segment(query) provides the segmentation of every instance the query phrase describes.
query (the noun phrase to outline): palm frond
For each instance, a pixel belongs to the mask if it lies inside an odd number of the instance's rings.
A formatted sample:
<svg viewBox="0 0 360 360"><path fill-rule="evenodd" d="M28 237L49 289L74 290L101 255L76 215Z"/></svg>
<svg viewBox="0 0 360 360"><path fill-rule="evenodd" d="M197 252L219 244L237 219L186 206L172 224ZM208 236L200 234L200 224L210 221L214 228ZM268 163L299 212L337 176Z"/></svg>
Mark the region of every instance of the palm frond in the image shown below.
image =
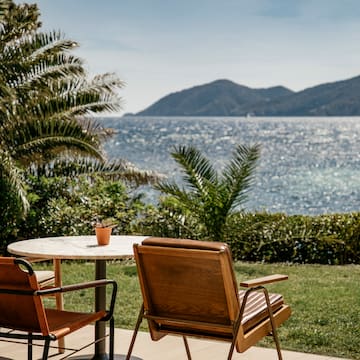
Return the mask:
<svg viewBox="0 0 360 360"><path fill-rule="evenodd" d="M39 32L32 36L30 42L33 50L30 57L34 60L37 60L50 57L49 55L62 53L79 47L79 44L73 40L65 39L63 34L58 31L54 31L50 32L45 32L47 33Z"/></svg>
<svg viewBox="0 0 360 360"><path fill-rule="evenodd" d="M38 61L34 64L27 64L27 65L20 74L19 69L16 72L16 77L14 81L11 81L11 85L19 90L23 89L30 92L33 95L35 91L41 90L42 91L48 86L50 91L56 90L56 80L61 80L65 77L75 76L76 77L84 75L84 70L81 63L78 58L61 54L49 59L45 59Z"/></svg>
<svg viewBox="0 0 360 360"><path fill-rule="evenodd" d="M122 159L108 162L104 162L93 158L80 158L68 157L66 158L61 158L46 164L35 164L29 167L29 172L33 175L40 176L44 175L48 177L62 176L71 177L76 177L80 175L95 176L101 176L102 178L114 180L122 180L137 185L143 185L156 184L159 180L163 178L163 175L152 171L145 171L137 169L134 165L127 161Z"/></svg>
<svg viewBox="0 0 360 360"><path fill-rule="evenodd" d="M169 195L173 196L177 198L182 197L187 193L185 189L181 188L176 184L175 183L165 180L160 183L156 184L154 187L155 189L163 192Z"/></svg>
<svg viewBox="0 0 360 360"><path fill-rule="evenodd" d="M32 159L40 163L45 162L58 157L65 153L81 156L91 156L100 159L104 159L103 155L96 146L92 146L87 142L71 137L54 136L45 138L43 137L33 140L17 148L17 155L22 160L20 161L24 166L28 166Z"/></svg>
<svg viewBox="0 0 360 360"><path fill-rule="evenodd" d="M74 118L67 120L50 119L45 116L44 117L20 119L16 122L8 124L4 130L11 132L12 138L10 140L18 145L22 145L27 143L34 139L41 137L52 137L57 136L77 138L81 140L87 141L93 145L99 145L99 143L95 133L96 125L93 125L91 121L86 122L75 119Z"/></svg>
<svg viewBox="0 0 360 360"><path fill-rule="evenodd" d="M134 184L137 186L142 185L156 185L159 181L165 177L163 174L153 171L148 171L139 169L133 164L123 159L113 161L104 163L103 167L98 170L98 175L108 179L115 180L122 180L129 183Z"/></svg>
<svg viewBox="0 0 360 360"><path fill-rule="evenodd" d="M224 184L227 194L227 198L226 205L230 210L242 205L247 198L247 193L252 184L254 177L254 171L258 160L260 156L260 149L259 145L248 147L244 145L238 145L233 153L233 157L229 164L225 168L223 174L224 180Z"/></svg>
<svg viewBox="0 0 360 360"><path fill-rule="evenodd" d="M8 152L0 148L0 174L1 178L9 184L11 189L14 193L19 199L23 209L23 213L27 212L29 208L29 203L27 199L27 196L24 179L22 170L19 168L17 166Z"/></svg>
<svg viewBox="0 0 360 360"><path fill-rule="evenodd" d="M99 140L90 122L86 128L83 124L76 120L63 121L61 120L50 120L42 118L43 119L26 119L12 122L7 124L3 131L9 134L7 141L7 146L12 148L12 156L25 165L29 163L33 157L42 162L57 157L62 151L71 152L75 154L85 154L100 159L105 159L99 146Z"/></svg>
<svg viewBox="0 0 360 360"><path fill-rule="evenodd" d="M116 93L108 93L84 92L80 91L76 92L69 91L64 94L57 94L53 93L51 98L41 98L39 102L35 103L30 111L39 116L43 116L44 113L50 118L65 118L69 119L78 116L82 116L88 114L108 111L112 112L121 110L122 106L122 98Z"/></svg>
<svg viewBox="0 0 360 360"><path fill-rule="evenodd" d="M90 81L88 86L83 88L87 91L92 91L104 93L102 92L106 91L104 92L112 93L120 88L122 88L125 86L125 82L119 79L115 73L104 73L106 74L97 75Z"/></svg>
<svg viewBox="0 0 360 360"><path fill-rule="evenodd" d="M117 94L102 94L98 95L93 93L89 93L85 94L77 94L76 100L71 104L71 108L68 109L68 113L74 116L77 115L83 115L92 113L111 112L119 112L122 108L122 101L121 97Z"/></svg>
<svg viewBox="0 0 360 360"><path fill-rule="evenodd" d="M25 32L19 37L7 39L7 41L2 41L2 51L1 56L10 63L16 59L20 59L22 64L32 64L42 60L52 58L56 59L56 56L60 54L64 54L68 51L79 46L75 41L64 39L59 32L50 32L46 33L34 32L29 36L29 31Z"/></svg>
<svg viewBox="0 0 360 360"><path fill-rule="evenodd" d="M216 172L209 161L196 148L192 147L178 146L180 147L175 147L174 151L171 154L175 160L181 167L184 173L183 179L186 184L192 189L198 192L203 195L207 193L207 185L210 183L216 184L218 180Z"/></svg>
<svg viewBox="0 0 360 360"><path fill-rule="evenodd" d="M39 16L39 12L38 8L36 4L22 4L16 5L13 1L9 1L3 0L8 7L3 13L2 20L2 30L0 33L0 46L11 41L15 41L21 38L26 34L32 33L38 29L41 25L41 22L38 20Z"/></svg>
<svg viewBox="0 0 360 360"><path fill-rule="evenodd" d="M0 24L4 19L5 13L8 11L11 1L12 0L0 0ZM1 34L1 30L0 32Z"/></svg>
<svg viewBox="0 0 360 360"><path fill-rule="evenodd" d="M194 209L194 205L196 202L194 198L196 197L196 194L195 194L191 192L187 192L184 188L180 188L177 184L165 180L155 185L154 184L154 188L173 197L178 200L179 203L183 206L191 211L195 210ZM199 198L196 200L201 201Z"/></svg>

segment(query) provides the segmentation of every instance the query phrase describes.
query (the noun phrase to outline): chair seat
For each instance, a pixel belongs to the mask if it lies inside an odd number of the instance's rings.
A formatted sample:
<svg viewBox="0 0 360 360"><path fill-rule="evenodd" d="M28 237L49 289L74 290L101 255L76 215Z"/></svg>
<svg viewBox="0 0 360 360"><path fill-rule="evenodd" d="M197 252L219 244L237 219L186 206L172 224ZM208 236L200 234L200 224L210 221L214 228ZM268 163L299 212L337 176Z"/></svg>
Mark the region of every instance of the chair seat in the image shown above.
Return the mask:
<svg viewBox="0 0 360 360"><path fill-rule="evenodd" d="M243 317L242 321L242 325L245 333L251 329L262 321L268 317L268 313L266 301L264 293L260 292L253 292L249 294L245 308ZM279 294L269 293L269 296L271 307L274 314L284 303L282 295ZM240 304L242 303L246 290L239 290L239 296Z"/></svg>
<svg viewBox="0 0 360 360"><path fill-rule="evenodd" d="M35 273L37 280L41 287L42 287L49 285L54 284L55 279L55 275L53 271L40 270L36 270Z"/></svg>
<svg viewBox="0 0 360 360"><path fill-rule="evenodd" d="M157 321L162 324L158 331L171 331L174 333L181 333L185 330L190 333L189 326L193 328L192 332L195 336L198 331L202 331L205 336L211 328L212 333L217 335L220 338L231 338L233 333L233 327L229 322L229 325L217 326L215 331L214 323L212 323L210 318L208 322L197 322L196 325L184 319L170 320L166 318L157 317ZM245 334L261 322L269 317L267 307L266 300L263 292L251 292L248 297L243 316L242 322L241 323ZM269 293L269 298L272 310L274 314L282 307L284 303L282 295L273 293ZM239 292L239 300L241 305L246 291L241 289ZM145 315L146 318L156 318L151 316Z"/></svg>
<svg viewBox="0 0 360 360"><path fill-rule="evenodd" d="M107 314L105 310L99 311L92 313L87 314L85 313L74 312L52 309L46 308L46 314L50 333L57 338L60 338L79 329L87 324L95 322L104 318Z"/></svg>

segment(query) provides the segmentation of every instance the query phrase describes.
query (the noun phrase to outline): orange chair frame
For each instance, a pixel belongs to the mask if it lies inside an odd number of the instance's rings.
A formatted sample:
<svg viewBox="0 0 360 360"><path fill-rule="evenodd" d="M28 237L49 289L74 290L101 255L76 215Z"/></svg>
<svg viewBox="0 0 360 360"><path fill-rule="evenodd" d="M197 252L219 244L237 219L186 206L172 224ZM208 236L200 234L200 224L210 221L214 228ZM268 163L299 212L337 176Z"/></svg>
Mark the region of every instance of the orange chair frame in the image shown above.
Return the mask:
<svg viewBox="0 0 360 360"><path fill-rule="evenodd" d="M0 257L0 338L23 339L28 339L28 359L32 360L32 340L44 340L43 360L48 359L50 342L61 339L65 336L91 323L98 321L110 321L110 348L109 355L111 360L114 356L114 321L113 314L117 290L117 285L115 281L106 279L71 285L41 289L31 264L27 260L11 257ZM54 295L78 290L108 286L112 286L112 294L108 310L102 310L91 312L72 312L60 309L44 308L42 296Z"/></svg>

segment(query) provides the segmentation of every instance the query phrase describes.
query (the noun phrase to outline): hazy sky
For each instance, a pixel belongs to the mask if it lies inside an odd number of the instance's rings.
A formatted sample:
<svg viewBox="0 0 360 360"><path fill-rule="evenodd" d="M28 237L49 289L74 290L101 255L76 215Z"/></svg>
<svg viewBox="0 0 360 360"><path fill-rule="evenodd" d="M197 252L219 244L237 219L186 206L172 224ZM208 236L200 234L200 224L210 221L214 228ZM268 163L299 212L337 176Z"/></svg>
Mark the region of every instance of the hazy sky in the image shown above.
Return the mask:
<svg viewBox="0 0 360 360"><path fill-rule="evenodd" d="M169 93L220 79L228 79L240 84L256 88L283 85L293 90L299 90L322 83L350 78L360 74L360 0L101 0L29 0L26 2L37 2L41 11L44 28L63 31L67 37L81 43L77 54L85 59L91 75L114 71L127 85L121 92L124 102L124 112L138 112Z"/></svg>

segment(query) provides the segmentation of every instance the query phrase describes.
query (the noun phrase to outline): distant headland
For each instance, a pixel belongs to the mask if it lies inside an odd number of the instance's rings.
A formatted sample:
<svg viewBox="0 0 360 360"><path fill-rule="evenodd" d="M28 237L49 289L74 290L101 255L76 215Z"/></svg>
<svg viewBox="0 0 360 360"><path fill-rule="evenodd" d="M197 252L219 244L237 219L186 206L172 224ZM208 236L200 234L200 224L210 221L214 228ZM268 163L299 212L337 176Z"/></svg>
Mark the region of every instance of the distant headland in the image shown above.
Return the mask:
<svg viewBox="0 0 360 360"><path fill-rule="evenodd" d="M360 75L350 79L322 84L297 92L282 86L256 89L237 84L229 80L222 79L169 94L145 109L135 114L125 114L128 116L132 115L141 116L360 116Z"/></svg>

